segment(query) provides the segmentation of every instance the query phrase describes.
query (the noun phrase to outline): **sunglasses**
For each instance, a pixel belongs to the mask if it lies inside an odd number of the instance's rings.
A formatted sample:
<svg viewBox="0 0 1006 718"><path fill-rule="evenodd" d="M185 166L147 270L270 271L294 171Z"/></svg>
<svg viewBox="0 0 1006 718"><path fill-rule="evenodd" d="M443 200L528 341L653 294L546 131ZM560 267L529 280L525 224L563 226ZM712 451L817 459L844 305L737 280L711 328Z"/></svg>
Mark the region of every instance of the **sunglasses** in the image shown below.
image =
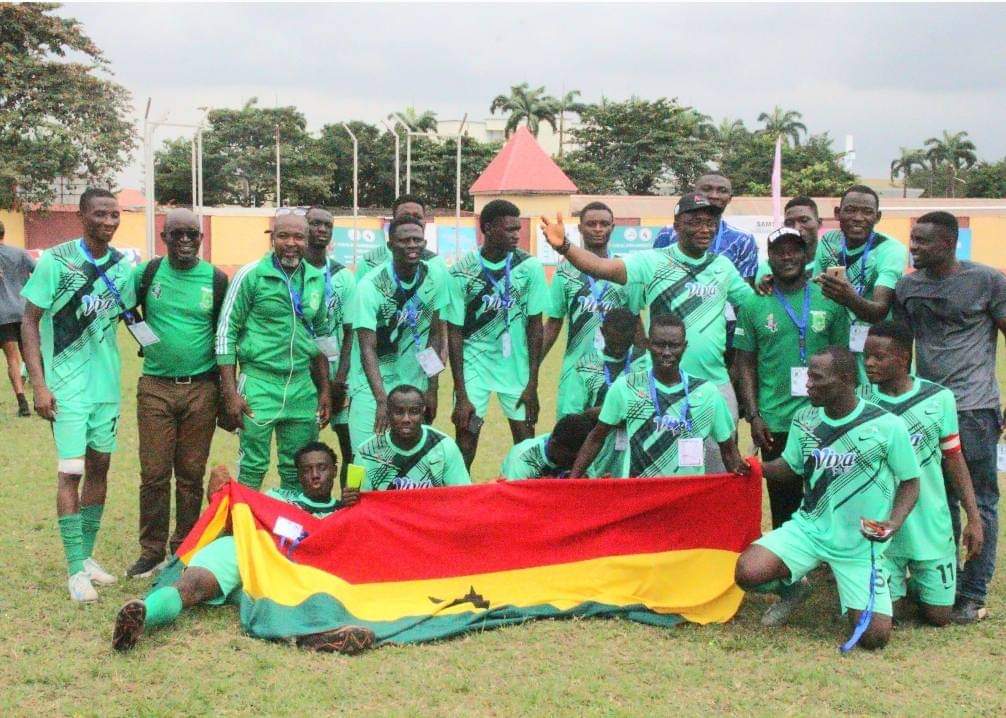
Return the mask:
<svg viewBox="0 0 1006 718"><path fill-rule="evenodd" d="M201 235L201 231L197 229L194 228L190 229L174 229L167 233L167 236L176 241L180 240L184 238L195 241L199 239Z"/></svg>
<svg viewBox="0 0 1006 718"><path fill-rule="evenodd" d="M275 215L277 217L286 215L305 216L307 213L308 209L303 207L283 207L276 210Z"/></svg>

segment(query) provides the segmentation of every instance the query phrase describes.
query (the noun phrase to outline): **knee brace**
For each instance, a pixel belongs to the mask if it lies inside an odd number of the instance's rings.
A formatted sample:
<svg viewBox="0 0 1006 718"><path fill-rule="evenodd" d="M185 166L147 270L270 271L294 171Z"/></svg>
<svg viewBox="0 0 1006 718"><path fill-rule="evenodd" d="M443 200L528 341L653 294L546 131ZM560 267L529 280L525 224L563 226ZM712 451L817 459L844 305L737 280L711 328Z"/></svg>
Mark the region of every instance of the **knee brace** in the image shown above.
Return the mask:
<svg viewBox="0 0 1006 718"><path fill-rule="evenodd" d="M57 468L58 472L66 475L79 477L84 474L85 466L85 462L84 458L76 458L72 459L59 459Z"/></svg>

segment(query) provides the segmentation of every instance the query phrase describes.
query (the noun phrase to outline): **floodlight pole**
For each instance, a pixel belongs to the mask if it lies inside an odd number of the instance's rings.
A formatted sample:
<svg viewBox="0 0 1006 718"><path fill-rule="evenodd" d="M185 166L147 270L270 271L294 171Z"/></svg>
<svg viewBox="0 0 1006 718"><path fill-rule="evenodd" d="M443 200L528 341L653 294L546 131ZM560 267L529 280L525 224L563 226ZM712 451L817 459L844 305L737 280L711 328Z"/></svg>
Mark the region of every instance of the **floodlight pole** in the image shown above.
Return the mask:
<svg viewBox="0 0 1006 718"><path fill-rule="evenodd" d="M382 122L388 130L393 135L395 142L395 198L397 199L400 194L400 139L393 126L382 120Z"/></svg>
<svg viewBox="0 0 1006 718"><path fill-rule="evenodd" d="M341 124L351 138L353 145L353 230L352 238L353 254L353 266L356 267L358 235L357 229L358 207L358 139L346 123Z"/></svg>
<svg viewBox="0 0 1006 718"><path fill-rule="evenodd" d="M148 97L144 117L144 166L145 184L144 188L146 197L145 208L145 230L148 260L153 259L155 247L154 242L154 200L152 146L152 124L148 121L152 98Z"/></svg>
<svg viewBox="0 0 1006 718"><path fill-rule="evenodd" d="M414 131L405 121L399 113L394 114L406 129L406 194L411 194L411 145L413 136L426 136L426 133Z"/></svg>
<svg viewBox="0 0 1006 718"><path fill-rule="evenodd" d="M467 114L466 112L459 126L456 141L456 202L455 225L455 261L457 261L460 255L460 224L461 202L461 149L462 135L467 119Z"/></svg>
<svg viewBox="0 0 1006 718"><path fill-rule="evenodd" d="M275 137L276 175L275 179L276 189L276 207L282 206L281 195L281 168L280 145L280 135L279 126L275 125Z"/></svg>

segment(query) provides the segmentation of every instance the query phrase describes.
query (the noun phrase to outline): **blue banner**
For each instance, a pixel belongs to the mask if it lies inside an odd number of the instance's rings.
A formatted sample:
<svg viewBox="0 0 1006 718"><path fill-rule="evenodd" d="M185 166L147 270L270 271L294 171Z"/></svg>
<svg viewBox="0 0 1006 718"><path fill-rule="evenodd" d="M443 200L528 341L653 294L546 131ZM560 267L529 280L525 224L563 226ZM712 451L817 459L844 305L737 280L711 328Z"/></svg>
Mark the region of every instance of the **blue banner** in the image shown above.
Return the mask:
<svg viewBox="0 0 1006 718"><path fill-rule="evenodd" d="M341 227L334 227L332 236L331 255L340 263L347 266L355 266L356 261L365 254L375 248L386 244L386 236L383 229L356 229ZM354 251L354 239L356 239Z"/></svg>
<svg viewBox="0 0 1006 718"><path fill-rule="evenodd" d="M658 233L662 228L657 226L623 226L619 225L614 228L609 244L609 255L615 257L621 257L634 252L651 248Z"/></svg>
<svg viewBox="0 0 1006 718"><path fill-rule="evenodd" d="M438 222L436 226L437 238L437 252L446 262L451 263L458 257L477 249L476 231L474 227L459 226L456 237L456 226L448 224L441 226Z"/></svg>

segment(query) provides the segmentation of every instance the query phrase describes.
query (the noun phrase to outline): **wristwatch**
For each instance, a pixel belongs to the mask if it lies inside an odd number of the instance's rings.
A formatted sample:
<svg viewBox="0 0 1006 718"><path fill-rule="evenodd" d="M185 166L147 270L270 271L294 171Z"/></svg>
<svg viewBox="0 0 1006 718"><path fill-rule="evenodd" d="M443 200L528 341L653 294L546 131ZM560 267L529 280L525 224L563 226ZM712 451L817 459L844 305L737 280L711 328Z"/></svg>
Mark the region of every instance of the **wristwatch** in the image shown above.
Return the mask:
<svg viewBox="0 0 1006 718"><path fill-rule="evenodd" d="M571 244L568 238L564 238L563 244L559 246L556 250L557 253L563 256L567 254L571 246Z"/></svg>

